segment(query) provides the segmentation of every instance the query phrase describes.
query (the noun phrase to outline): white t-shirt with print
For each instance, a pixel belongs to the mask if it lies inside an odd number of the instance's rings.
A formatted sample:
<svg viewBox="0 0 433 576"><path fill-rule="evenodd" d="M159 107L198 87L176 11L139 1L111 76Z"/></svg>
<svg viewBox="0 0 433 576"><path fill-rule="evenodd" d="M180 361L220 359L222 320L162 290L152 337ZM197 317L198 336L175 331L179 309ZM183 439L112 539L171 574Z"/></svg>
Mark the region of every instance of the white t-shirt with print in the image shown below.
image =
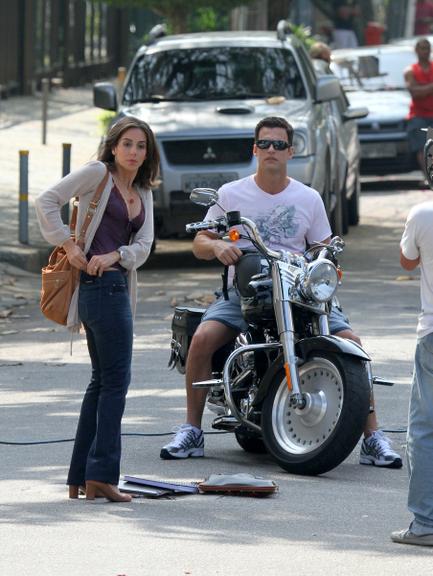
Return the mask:
<svg viewBox="0 0 433 576"><path fill-rule="evenodd" d="M256 225L266 246L275 250L286 250L296 253L301 254L305 251L307 243L321 242L331 236L331 230L323 202L319 193L315 190L291 178L287 187L278 194L270 194L265 192L256 184L254 175L225 184L219 190L219 204L227 211L240 211L241 216L251 219ZM212 220L222 215L222 210L215 204L207 211L206 220ZM252 246L248 240L241 239L235 244L240 248L247 248ZM245 232L241 227L237 227L241 232Z"/></svg>
<svg viewBox="0 0 433 576"><path fill-rule="evenodd" d="M412 208L407 218L403 235L400 244L403 255L408 259L415 260L420 256L421 281L420 285L421 299L421 312L418 318L417 335L421 337L433 332L433 203L432 201L419 204Z"/></svg>

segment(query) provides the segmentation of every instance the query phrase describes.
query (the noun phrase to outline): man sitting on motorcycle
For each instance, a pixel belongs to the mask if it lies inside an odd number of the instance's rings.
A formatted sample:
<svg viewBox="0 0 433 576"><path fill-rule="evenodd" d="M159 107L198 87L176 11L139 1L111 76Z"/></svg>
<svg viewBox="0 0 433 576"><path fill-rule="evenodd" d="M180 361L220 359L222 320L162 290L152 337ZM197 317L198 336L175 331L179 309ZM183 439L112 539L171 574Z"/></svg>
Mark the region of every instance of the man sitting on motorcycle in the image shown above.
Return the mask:
<svg viewBox="0 0 433 576"><path fill-rule="evenodd" d="M277 117L266 117L256 125L254 151L257 161L257 170L254 175L223 185L219 192L219 203L227 210L238 210L256 223L267 246L275 250L286 250L302 254L308 245L317 242L330 242L331 230L322 199L318 192L287 175L287 163L293 156L293 128L285 119ZM162 448L160 456L164 459L179 459L204 456L204 439L201 424L208 389L192 388L192 383L210 379L212 374L211 360L214 352L235 338L237 334L247 327L242 315L239 297L233 287L228 291L229 299L219 298L209 307L192 339L186 366L186 380L187 408L186 423L181 426L170 443ZM371 411L366 422L359 463L391 468L402 468L402 459L391 447L388 439L378 427L375 411ZM226 266L233 266L243 254L238 246L220 239L218 235L210 231L200 231L193 241L193 253L198 259L209 260L216 258ZM330 333L362 344L359 337L353 332L347 319L340 310L334 307L329 317ZM221 209L215 205L208 210L206 219L211 220L221 215Z"/></svg>

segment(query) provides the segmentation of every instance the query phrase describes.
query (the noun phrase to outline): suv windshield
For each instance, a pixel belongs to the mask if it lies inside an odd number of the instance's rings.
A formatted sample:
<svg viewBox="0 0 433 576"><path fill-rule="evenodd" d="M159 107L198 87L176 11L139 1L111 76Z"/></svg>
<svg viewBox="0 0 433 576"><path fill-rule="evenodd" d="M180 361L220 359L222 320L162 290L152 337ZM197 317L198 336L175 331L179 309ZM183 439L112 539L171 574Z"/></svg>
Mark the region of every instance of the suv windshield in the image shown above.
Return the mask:
<svg viewBox="0 0 433 576"><path fill-rule="evenodd" d="M144 55L136 62L124 94L124 104L129 105L138 102L169 100L203 100L253 98L265 98L271 96L282 96L289 99L306 97L305 87L297 65L290 50L280 48L212 47L213 48L187 49L160 51Z"/></svg>

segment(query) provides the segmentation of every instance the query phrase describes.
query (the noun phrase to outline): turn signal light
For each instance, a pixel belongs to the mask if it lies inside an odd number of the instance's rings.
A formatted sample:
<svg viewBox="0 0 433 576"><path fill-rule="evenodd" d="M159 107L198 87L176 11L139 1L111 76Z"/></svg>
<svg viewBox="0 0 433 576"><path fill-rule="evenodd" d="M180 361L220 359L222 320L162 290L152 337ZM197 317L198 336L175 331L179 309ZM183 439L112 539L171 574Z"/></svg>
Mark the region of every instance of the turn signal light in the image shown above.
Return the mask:
<svg viewBox="0 0 433 576"><path fill-rule="evenodd" d="M284 367L286 378L287 385L289 392L292 392L292 384L290 372L290 367L289 369L288 363L284 363Z"/></svg>
<svg viewBox="0 0 433 576"><path fill-rule="evenodd" d="M240 238L240 233L235 229L231 229L228 234L230 241L235 242L239 240Z"/></svg>
<svg viewBox="0 0 433 576"><path fill-rule="evenodd" d="M339 281L341 281L343 276L343 272L342 270L338 265L337 269L337 273Z"/></svg>

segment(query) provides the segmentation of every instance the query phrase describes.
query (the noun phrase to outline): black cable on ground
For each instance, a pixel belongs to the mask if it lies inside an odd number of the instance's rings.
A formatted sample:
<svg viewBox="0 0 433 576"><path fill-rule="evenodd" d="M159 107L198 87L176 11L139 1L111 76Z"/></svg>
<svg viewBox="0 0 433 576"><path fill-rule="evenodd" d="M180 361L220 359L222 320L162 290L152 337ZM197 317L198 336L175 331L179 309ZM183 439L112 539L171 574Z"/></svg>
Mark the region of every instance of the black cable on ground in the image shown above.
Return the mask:
<svg viewBox="0 0 433 576"><path fill-rule="evenodd" d="M70 438L68 439L62 439L42 441L20 442L16 442L0 441L0 445L20 446L24 446L39 445L60 443L73 442L76 438ZM173 432L167 432L165 433L122 433L121 436L153 437L158 437L169 436L173 435ZM398 434L407 432L407 428L402 428L400 429L381 429L386 433L394 433ZM206 435L217 435L230 433L227 431L208 431L203 433Z"/></svg>
<svg viewBox="0 0 433 576"><path fill-rule="evenodd" d="M37 445L51 444L60 443L73 442L76 438L71 438L67 439L62 439L42 441L16 442L0 441L0 445L24 446ZM121 436L161 437L166 436L172 436L174 432L167 432L165 433L122 433ZM227 431L209 431L203 433L206 435L212 435L227 434Z"/></svg>

